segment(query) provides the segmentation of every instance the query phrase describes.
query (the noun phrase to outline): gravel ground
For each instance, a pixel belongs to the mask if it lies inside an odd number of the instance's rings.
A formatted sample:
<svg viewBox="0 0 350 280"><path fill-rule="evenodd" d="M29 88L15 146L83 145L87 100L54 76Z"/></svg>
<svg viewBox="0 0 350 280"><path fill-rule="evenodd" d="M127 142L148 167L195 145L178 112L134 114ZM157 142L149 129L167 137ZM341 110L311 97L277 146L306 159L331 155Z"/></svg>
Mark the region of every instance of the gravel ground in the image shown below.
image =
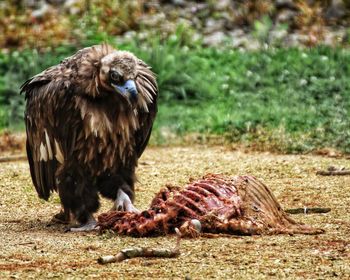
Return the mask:
<svg viewBox="0 0 350 280"><path fill-rule="evenodd" d="M64 233L64 226L50 225L50 219L60 208L57 195L53 196L49 202L39 201L31 183L27 162L0 163L0 279L79 279L83 278L94 279L260 279L268 278L311 279L322 279L335 278L350 279L350 217L348 210L350 203L350 176L323 177L314 175L318 169L326 169L329 165L350 167L350 160L307 155L277 155L266 153L246 153L222 147L195 146L193 147L148 148L140 161L138 172L139 182L136 187L136 207L146 208L155 193L167 183L182 185L191 177L195 178L208 173L221 173L235 175L252 174L266 183L272 190L284 208L309 207L329 207L333 210L326 214L294 215L295 219L326 230L325 234L314 236L295 235L291 236L277 236L227 237L187 239L182 241L180 258L172 259L131 259L123 262L100 266L96 261L99 256L116 253L125 247L142 246L165 248L174 247L175 237L140 238L120 237L110 233L102 235L94 233ZM111 202L103 200L101 211L105 211L111 206Z"/></svg>

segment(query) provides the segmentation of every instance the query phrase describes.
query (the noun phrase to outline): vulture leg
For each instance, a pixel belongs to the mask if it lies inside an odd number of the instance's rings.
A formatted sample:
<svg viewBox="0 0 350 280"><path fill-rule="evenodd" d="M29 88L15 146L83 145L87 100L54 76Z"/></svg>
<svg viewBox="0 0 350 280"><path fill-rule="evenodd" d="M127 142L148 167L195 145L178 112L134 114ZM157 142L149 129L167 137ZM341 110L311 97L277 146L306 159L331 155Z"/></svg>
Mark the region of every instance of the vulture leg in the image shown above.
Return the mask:
<svg viewBox="0 0 350 280"><path fill-rule="evenodd" d="M114 208L118 211L123 211L136 213L140 213L140 209L139 211L133 204L131 200L127 194L121 189L119 189L117 195L117 199L116 197Z"/></svg>
<svg viewBox="0 0 350 280"><path fill-rule="evenodd" d="M59 177L58 192L64 209L64 213L71 213L75 219L79 224L80 227L76 228L72 228L71 231L86 231L94 229L96 225L96 222L92 215L94 213L98 210L99 206L99 200L98 196L97 189L91 182L91 179L87 176L84 173L81 169L77 168L78 169L72 169L69 171L62 171Z"/></svg>
<svg viewBox="0 0 350 280"><path fill-rule="evenodd" d="M115 175L101 176L97 184L98 186L98 190L102 196L103 196L114 201L114 204L111 210L124 211L137 213L141 212L132 204L134 193L134 174L133 170L122 170L119 172L123 175Z"/></svg>

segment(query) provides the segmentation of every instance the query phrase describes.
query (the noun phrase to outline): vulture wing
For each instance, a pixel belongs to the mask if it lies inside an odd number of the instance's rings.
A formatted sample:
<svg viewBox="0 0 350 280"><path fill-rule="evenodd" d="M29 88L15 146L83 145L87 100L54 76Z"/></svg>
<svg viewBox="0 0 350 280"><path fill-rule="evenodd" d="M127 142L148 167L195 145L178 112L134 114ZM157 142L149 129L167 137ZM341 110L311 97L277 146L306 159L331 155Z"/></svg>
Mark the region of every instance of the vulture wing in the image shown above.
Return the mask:
<svg viewBox="0 0 350 280"><path fill-rule="evenodd" d="M77 132L79 124L76 122L80 120L79 114L74 107L74 103L71 102L73 93L70 91L72 81L76 78L76 71L79 67L79 64L87 54L94 49L90 47L81 50L72 56L65 59L59 64L51 67L26 81L21 87L21 93L25 91L25 97L27 101L25 113L26 132L27 136L26 147L32 180L38 194L40 198L47 200L52 192L57 189L55 178L55 174L59 164L63 162L65 158L72 153L76 140Z"/></svg>
<svg viewBox="0 0 350 280"><path fill-rule="evenodd" d="M27 100L25 115L26 130L27 136L26 147L32 180L38 194L40 198L47 200L51 192L56 190L55 174L59 161L63 162L65 151L67 151L67 145L62 145L61 139L72 139L72 137L65 137L62 135L58 135L57 126L63 121L57 119L57 111L66 106L66 102L68 98L64 98L67 94L68 80L63 74L68 69L60 64L50 68L28 80L21 86L21 91L25 93L25 97ZM65 119L70 116L64 115ZM69 113L69 110L64 111Z"/></svg>
<svg viewBox="0 0 350 280"><path fill-rule="evenodd" d="M157 103L158 89L154 74L150 69L144 62L140 60L138 70L139 74L136 80L139 86L144 98L147 99L148 105L146 110L139 112L139 118L140 128L136 132L135 136L137 157L140 157L145 149L147 145L152 131L153 123L157 113Z"/></svg>

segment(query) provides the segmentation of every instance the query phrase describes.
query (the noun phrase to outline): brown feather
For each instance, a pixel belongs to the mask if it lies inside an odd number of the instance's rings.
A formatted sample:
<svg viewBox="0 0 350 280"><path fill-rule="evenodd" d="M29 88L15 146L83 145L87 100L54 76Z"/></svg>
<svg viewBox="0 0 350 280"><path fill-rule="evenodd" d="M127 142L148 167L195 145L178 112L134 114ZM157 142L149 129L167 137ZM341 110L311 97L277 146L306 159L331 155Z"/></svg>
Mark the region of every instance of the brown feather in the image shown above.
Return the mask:
<svg viewBox="0 0 350 280"><path fill-rule="evenodd" d="M27 131L27 151L33 182L40 197L47 199L52 191L57 190L56 180L61 171L73 164L78 164L92 176L98 176L107 170L115 172L124 166L132 166L136 167L137 159L142 153L148 141L157 109L156 103L158 91L155 76L147 65L129 52L116 50L107 44L82 49L72 56L67 58L57 65L49 68L28 80L21 86L21 91L25 92L27 101L25 116ZM112 68L123 74L125 80L134 79L138 92L138 99L134 108L125 99L115 92L109 82L109 72ZM40 156L40 147L42 143L42 153Z"/></svg>

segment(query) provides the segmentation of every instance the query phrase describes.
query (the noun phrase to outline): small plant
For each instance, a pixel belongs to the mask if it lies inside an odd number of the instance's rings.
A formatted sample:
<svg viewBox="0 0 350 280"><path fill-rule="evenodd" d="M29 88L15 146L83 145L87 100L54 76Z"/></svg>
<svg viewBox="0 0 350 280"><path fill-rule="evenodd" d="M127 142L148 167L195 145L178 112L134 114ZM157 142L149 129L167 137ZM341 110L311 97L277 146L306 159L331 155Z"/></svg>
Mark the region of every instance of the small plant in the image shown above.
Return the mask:
<svg viewBox="0 0 350 280"><path fill-rule="evenodd" d="M269 37L269 35L273 27L273 23L269 16L265 15L266 16L263 16L261 20L256 20L254 23L253 36L259 40L259 42L264 43L268 43Z"/></svg>

